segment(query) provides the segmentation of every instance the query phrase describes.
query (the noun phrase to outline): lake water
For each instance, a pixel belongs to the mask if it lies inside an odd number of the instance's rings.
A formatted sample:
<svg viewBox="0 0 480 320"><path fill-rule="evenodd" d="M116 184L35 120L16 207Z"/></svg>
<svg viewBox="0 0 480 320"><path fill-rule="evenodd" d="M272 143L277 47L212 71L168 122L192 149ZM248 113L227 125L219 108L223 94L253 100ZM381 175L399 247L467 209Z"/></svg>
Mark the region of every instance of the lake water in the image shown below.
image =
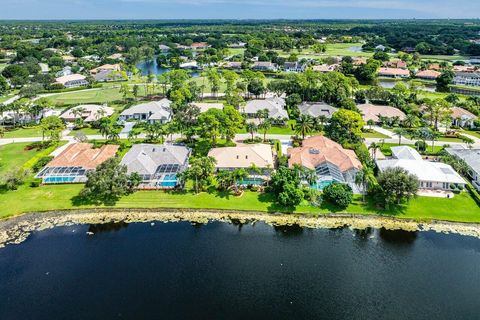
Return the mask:
<svg viewBox="0 0 480 320"><path fill-rule="evenodd" d="M429 232L419 233L379 230L354 231L347 229L303 229L299 227L273 227L260 223L249 225L214 223L193 226L185 222L163 224L159 222L153 224L119 224L59 227L51 230L36 232L20 245L10 245L0 250L0 319L282 319L478 319L480 300L480 239Z"/></svg>
<svg viewBox="0 0 480 320"><path fill-rule="evenodd" d="M160 65L157 64L156 59L152 59L154 60L149 60L138 63L136 66L140 71L143 76L145 76L149 74L150 73L154 75L159 75L167 72L172 69L168 68L165 68ZM197 77L200 75L199 72L193 71L189 73L191 73L192 77Z"/></svg>
<svg viewBox="0 0 480 320"><path fill-rule="evenodd" d="M391 89L394 87L397 82L398 81L383 79L379 79L378 82L379 85L384 88ZM425 84L424 83L420 90L431 92L436 92L436 88L435 85Z"/></svg>

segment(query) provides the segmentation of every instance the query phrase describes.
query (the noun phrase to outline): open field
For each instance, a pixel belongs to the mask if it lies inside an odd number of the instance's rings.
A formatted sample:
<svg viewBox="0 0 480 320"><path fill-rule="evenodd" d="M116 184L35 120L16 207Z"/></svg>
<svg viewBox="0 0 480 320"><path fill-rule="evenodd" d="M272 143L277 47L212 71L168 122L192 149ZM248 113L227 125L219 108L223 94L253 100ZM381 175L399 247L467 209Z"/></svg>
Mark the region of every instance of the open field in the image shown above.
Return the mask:
<svg viewBox="0 0 480 320"><path fill-rule="evenodd" d="M18 128L6 131L4 137L2 138L15 138L34 137L41 137L42 135L42 131L40 127L39 126L35 126L33 127L18 127Z"/></svg>

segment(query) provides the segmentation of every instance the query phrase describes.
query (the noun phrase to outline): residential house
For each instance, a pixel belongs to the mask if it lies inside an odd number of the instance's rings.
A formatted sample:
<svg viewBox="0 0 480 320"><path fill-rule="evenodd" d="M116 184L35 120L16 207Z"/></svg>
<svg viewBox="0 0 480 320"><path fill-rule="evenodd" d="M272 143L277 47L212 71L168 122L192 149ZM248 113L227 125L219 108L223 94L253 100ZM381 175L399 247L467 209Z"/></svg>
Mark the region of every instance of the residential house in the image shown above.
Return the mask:
<svg viewBox="0 0 480 320"><path fill-rule="evenodd" d="M365 104L356 105L362 115L363 120L367 123L370 119L376 123L380 123L380 116L391 118L398 117L400 121L405 120L406 116L404 112L396 108L390 106L376 105L367 103Z"/></svg>
<svg viewBox="0 0 480 320"><path fill-rule="evenodd" d="M68 122L74 122L78 119L83 119L83 121L87 123L96 121L103 117L110 117L114 113L114 109L105 105L101 105L87 104L85 105L79 105L71 108L66 111L60 115L60 118Z"/></svg>
<svg viewBox="0 0 480 320"><path fill-rule="evenodd" d="M384 51L386 50L386 46L382 45L377 45L375 48L376 51Z"/></svg>
<svg viewBox="0 0 480 320"><path fill-rule="evenodd" d="M119 146L117 145L104 145L99 148L95 148L93 144L85 143L74 143L69 145L58 155L45 166L36 176L36 178L40 178L44 184L67 183L83 183L87 181L87 173L90 171L95 170L97 166L101 164L105 161L115 156Z"/></svg>
<svg viewBox="0 0 480 320"><path fill-rule="evenodd" d="M246 43L244 42L236 42L238 43L233 43L227 46L230 48L244 48L246 47Z"/></svg>
<svg viewBox="0 0 480 320"><path fill-rule="evenodd" d="M441 72L433 70L423 70L416 73L415 77L419 79L430 80L434 80L438 78L441 74Z"/></svg>
<svg viewBox="0 0 480 320"><path fill-rule="evenodd" d="M164 53L168 53L170 51L170 47L166 45L162 44L160 44L159 47L160 52Z"/></svg>
<svg viewBox="0 0 480 320"><path fill-rule="evenodd" d="M231 61L224 64L224 68L236 70L241 70L242 68L242 62L232 61Z"/></svg>
<svg viewBox="0 0 480 320"><path fill-rule="evenodd" d="M73 74L72 69L70 66L65 66L62 70L56 73L56 77L60 77L67 76Z"/></svg>
<svg viewBox="0 0 480 320"><path fill-rule="evenodd" d="M407 63L401 60L395 60L393 61L387 61L383 62L383 66L385 67L392 68L407 69Z"/></svg>
<svg viewBox="0 0 480 320"><path fill-rule="evenodd" d="M456 72L461 72L471 73L476 71L476 67L472 65L456 65L454 66L453 67L453 71Z"/></svg>
<svg viewBox="0 0 480 320"><path fill-rule="evenodd" d="M315 118L322 116L327 117L325 118L330 119L333 113L337 111L338 111L338 109L334 107L323 102L304 102L299 106L300 114L304 115L308 115Z"/></svg>
<svg viewBox="0 0 480 320"><path fill-rule="evenodd" d="M75 62L76 58L70 55L63 55L62 58L63 59L65 63L70 64L74 62Z"/></svg>
<svg viewBox="0 0 480 320"><path fill-rule="evenodd" d="M181 173L188 168L188 161L191 150L184 146L168 144L135 144L124 156L120 164L127 166L127 174L136 173L143 179L138 188L149 189L168 189L175 188L178 184L177 174Z"/></svg>
<svg viewBox="0 0 480 320"><path fill-rule="evenodd" d="M469 169L468 174L472 184L480 192L480 149L469 149L460 145L458 148L447 148L445 149L449 154L462 160L468 165Z"/></svg>
<svg viewBox="0 0 480 320"><path fill-rule="evenodd" d="M368 59L365 57L353 57L352 56L353 64L357 66L360 65L366 64Z"/></svg>
<svg viewBox="0 0 480 320"><path fill-rule="evenodd" d="M131 120L142 121L146 121L150 123L158 122L162 123L166 123L170 121L172 116L171 106L171 101L165 98L163 100L157 101L148 102L136 105L129 108L125 110L120 114L119 119L123 121Z"/></svg>
<svg viewBox="0 0 480 320"><path fill-rule="evenodd" d="M188 61L190 62L185 62L180 64L179 67L183 69L198 69L199 67L197 61Z"/></svg>
<svg viewBox="0 0 480 320"><path fill-rule="evenodd" d="M120 64L105 64L103 65L98 67L90 70L90 74L94 75L104 71L117 71L117 72L121 71L121 68Z"/></svg>
<svg viewBox="0 0 480 320"><path fill-rule="evenodd" d="M330 65L326 64L322 64L320 65L316 65L312 67L312 70L315 71L325 73L327 73L335 71L339 68L340 65L336 64Z"/></svg>
<svg viewBox="0 0 480 320"><path fill-rule="evenodd" d="M93 75L93 78L98 82L109 82L127 80L128 76L124 73L118 71L108 70L103 70Z"/></svg>
<svg viewBox="0 0 480 320"><path fill-rule="evenodd" d="M274 63L266 61L256 61L258 62L254 62L251 68L252 70L261 71L270 71L272 72L277 71L277 65Z"/></svg>
<svg viewBox="0 0 480 320"><path fill-rule="evenodd" d="M299 62L285 62L284 65L284 70L287 72L304 72L306 68L307 65Z"/></svg>
<svg viewBox="0 0 480 320"><path fill-rule="evenodd" d="M286 109L285 110L286 104L285 99L277 97L273 97L273 98L249 100L246 104L244 108L244 113L250 118L256 118L257 112L264 109L268 110L268 117L278 123L284 123L288 118L288 113Z"/></svg>
<svg viewBox="0 0 480 320"><path fill-rule="evenodd" d="M123 55L120 53L115 53L107 57L108 59L117 60L124 60Z"/></svg>
<svg viewBox="0 0 480 320"><path fill-rule="evenodd" d="M474 123L477 118L478 117L469 111L462 108L456 106L451 108L452 114L451 113L452 120L452 124L459 127L466 128L472 128L474 127Z"/></svg>
<svg viewBox="0 0 480 320"><path fill-rule="evenodd" d="M410 77L410 73L407 69L393 68L383 67L378 70L378 73L377 73L379 77L401 78L406 78Z"/></svg>
<svg viewBox="0 0 480 320"><path fill-rule="evenodd" d="M480 86L480 72L455 72L455 76L452 82L456 85L475 86Z"/></svg>
<svg viewBox="0 0 480 320"><path fill-rule="evenodd" d="M385 160L377 160L377 166L380 171L384 171L389 168L401 167L418 178L420 185L419 184L420 189L431 190L440 190L447 191L451 190L451 186L456 185L464 186L466 182L450 165L440 162L436 162L423 160L420 154L413 148L406 146L391 147L392 153L392 158Z"/></svg>
<svg viewBox="0 0 480 320"><path fill-rule="evenodd" d="M223 103L206 103L194 102L189 105L191 105L197 107L200 109L200 113L206 112L211 109L214 109L223 110L224 107Z"/></svg>
<svg viewBox="0 0 480 320"><path fill-rule="evenodd" d="M193 43L190 45L190 49L195 50L199 50L206 49L210 47L211 47L211 46L204 42L200 42L198 43Z"/></svg>
<svg viewBox="0 0 480 320"><path fill-rule="evenodd" d="M215 166L217 171L228 170L232 171L236 169L246 169L250 177L238 183L243 184L262 184L270 179L271 173L274 168L274 159L271 146L267 144L251 144L247 145L244 145L232 147L214 148L209 151L208 156L212 157L217 161ZM258 173L248 169L254 166L259 169L260 173Z"/></svg>
<svg viewBox="0 0 480 320"><path fill-rule="evenodd" d="M72 88L84 86L86 86L90 83L86 80L86 77L80 74L72 74L70 75L62 76L55 79L55 82L61 84L66 88Z"/></svg>
<svg viewBox="0 0 480 320"><path fill-rule="evenodd" d="M41 70L41 73L44 74L48 74L49 72L49 68L48 64L42 63L40 63L38 64Z"/></svg>
<svg viewBox="0 0 480 320"><path fill-rule="evenodd" d="M325 187L334 182L345 183L352 187L352 189L358 191L355 182L355 178L362 165L360 161L353 150L345 149L335 141L319 135L310 137L304 140L301 147L291 148L287 149L288 157L288 164L290 168L297 164L308 169L315 170L317 181L312 187L321 190Z"/></svg>

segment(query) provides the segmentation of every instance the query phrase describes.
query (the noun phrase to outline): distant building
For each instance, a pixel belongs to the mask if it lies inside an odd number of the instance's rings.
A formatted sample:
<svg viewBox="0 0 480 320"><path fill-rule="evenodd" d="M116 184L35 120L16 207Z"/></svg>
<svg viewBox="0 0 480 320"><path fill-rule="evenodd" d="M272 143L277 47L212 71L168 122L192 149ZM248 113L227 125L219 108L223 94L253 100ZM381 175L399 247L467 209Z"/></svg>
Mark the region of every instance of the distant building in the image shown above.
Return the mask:
<svg viewBox="0 0 480 320"><path fill-rule="evenodd" d="M87 173L95 169L98 165L115 156L119 146L117 145L104 145L99 148L94 148L93 144L85 143L75 143L70 145L44 167L36 176L36 178L41 178L44 184L73 183L83 183L87 181Z"/></svg>
<svg viewBox="0 0 480 320"><path fill-rule="evenodd" d="M306 68L306 64L304 64L297 62L285 62L284 66L284 70L287 72L304 72Z"/></svg>
<svg viewBox="0 0 480 320"><path fill-rule="evenodd" d="M397 68L388 68L384 67L379 69L378 73L377 73L379 77L383 77L400 78L406 78L410 77L410 73L408 70Z"/></svg>
<svg viewBox="0 0 480 320"><path fill-rule="evenodd" d="M244 48L246 47L246 43L242 42L236 42L238 43L233 43L227 46L230 48Z"/></svg>
<svg viewBox="0 0 480 320"><path fill-rule="evenodd" d="M190 46L191 49L195 50L199 50L206 49L210 47L211 47L211 46L204 42L200 42L198 43L192 43Z"/></svg>
<svg viewBox="0 0 480 320"><path fill-rule="evenodd" d="M375 48L376 51L385 51L386 49L387 48L383 45L377 45Z"/></svg>
<svg viewBox="0 0 480 320"><path fill-rule="evenodd" d="M401 60L395 60L393 61L387 61L383 62L383 66L385 67L392 68L407 69L407 63Z"/></svg>
<svg viewBox="0 0 480 320"><path fill-rule="evenodd" d="M128 174L135 173L139 174L142 179L142 181L138 188L151 189L168 189L175 188L178 184L178 180L177 175L188 168L188 159L191 151L187 147L168 144L135 144L125 155L122 160L121 165L126 165Z"/></svg>
<svg viewBox="0 0 480 320"><path fill-rule="evenodd" d="M252 70L261 71L277 71L277 65L271 62L257 61L258 62L254 62L251 68Z"/></svg>
<svg viewBox="0 0 480 320"><path fill-rule="evenodd" d="M120 114L119 119L124 121L131 120L142 121L146 121L150 123L158 122L162 123L166 123L170 121L172 116L171 106L171 101L167 99L163 99L159 101L154 101L140 104L133 106L125 110Z"/></svg>
<svg viewBox="0 0 480 320"><path fill-rule="evenodd" d="M86 77L82 75L78 74L70 74L72 75L68 75L56 78L55 82L61 84L66 88L72 88L84 86L86 86L90 83L86 80Z"/></svg>
<svg viewBox="0 0 480 320"><path fill-rule="evenodd" d="M464 186L466 182L451 166L440 162L435 162L423 160L420 154L413 148L406 146L400 146L396 147L391 147L393 159L383 160L377 160L377 166L381 172L389 168L401 167L418 178L420 185L419 184L420 189L433 190L439 190L450 191L452 185L459 185Z"/></svg>
<svg viewBox="0 0 480 320"><path fill-rule="evenodd" d="M165 53L169 52L170 51L170 47L166 45L162 44L160 44L159 47L160 52Z"/></svg>
<svg viewBox="0 0 480 320"><path fill-rule="evenodd" d="M107 57L108 59L117 60L122 60L124 59L122 54L120 53L115 53Z"/></svg>
<svg viewBox="0 0 480 320"><path fill-rule="evenodd" d="M300 114L304 115L308 115L315 118L322 116L326 117L328 119L332 118L331 117L334 112L338 111L338 109L334 107L323 102L303 102L299 107Z"/></svg>
<svg viewBox="0 0 480 320"><path fill-rule="evenodd" d="M424 70L416 73L415 77L420 79L429 80L434 80L438 78L441 74L441 72L433 70Z"/></svg>
<svg viewBox="0 0 480 320"><path fill-rule="evenodd" d="M49 72L49 68L48 64L42 63L40 63L38 64L41 70L41 73L44 74L48 74Z"/></svg>
<svg viewBox="0 0 480 320"><path fill-rule="evenodd" d="M480 86L480 73L474 72L455 72L455 76L453 80L454 85L475 86Z"/></svg>
<svg viewBox="0 0 480 320"><path fill-rule="evenodd" d="M320 65L316 65L312 67L312 70L315 71L325 73L327 73L335 71L339 68L340 65L336 64L330 65L326 64L322 64Z"/></svg>
<svg viewBox="0 0 480 320"><path fill-rule="evenodd" d="M242 68L242 63L240 62L234 61L230 61L232 62L227 62L224 66L224 68L237 70L241 70Z"/></svg>
<svg viewBox="0 0 480 320"><path fill-rule="evenodd" d="M98 67L90 70L90 74L94 75L100 72L105 71L121 71L121 67L120 64L105 64L103 65Z"/></svg>

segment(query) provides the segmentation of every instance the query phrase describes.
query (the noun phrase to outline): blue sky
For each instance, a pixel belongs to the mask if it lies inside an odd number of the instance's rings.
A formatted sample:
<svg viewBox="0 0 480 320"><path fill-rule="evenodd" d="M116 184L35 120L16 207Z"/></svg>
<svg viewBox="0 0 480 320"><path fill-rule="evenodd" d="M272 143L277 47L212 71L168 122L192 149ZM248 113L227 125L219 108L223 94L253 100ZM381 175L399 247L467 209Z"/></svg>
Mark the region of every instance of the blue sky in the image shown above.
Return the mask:
<svg viewBox="0 0 480 320"><path fill-rule="evenodd" d="M0 0L0 19L216 19L273 19L277 18L292 19L365 19L402 18L480 18L480 1L476 0L307 0Z"/></svg>

